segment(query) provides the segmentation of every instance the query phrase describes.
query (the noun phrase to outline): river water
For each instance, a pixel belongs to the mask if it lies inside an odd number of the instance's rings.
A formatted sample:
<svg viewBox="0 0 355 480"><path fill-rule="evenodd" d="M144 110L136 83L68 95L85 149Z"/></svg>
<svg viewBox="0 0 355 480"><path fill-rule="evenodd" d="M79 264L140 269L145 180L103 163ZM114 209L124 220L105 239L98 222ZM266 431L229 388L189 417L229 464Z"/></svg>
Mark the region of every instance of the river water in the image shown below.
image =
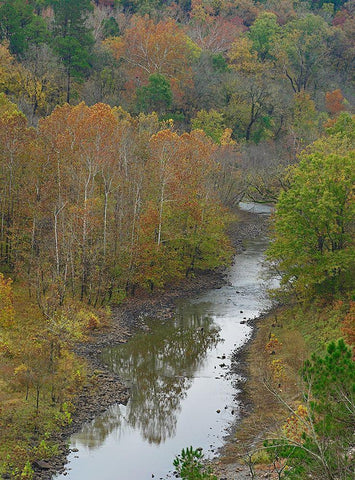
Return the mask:
<svg viewBox="0 0 355 480"><path fill-rule="evenodd" d="M229 271L228 284L219 289L213 289L193 299L182 299L178 305L175 320L163 321L152 319L148 321L149 333L138 333L126 344L108 348L103 352L104 362L131 387L131 397L127 406L115 405L89 423L71 438L71 448L78 451L70 453L67 474L57 475L54 479L89 480L140 480L173 478L172 462L181 449L188 446L202 447L207 457L212 457L222 445L231 425L240 416L235 382L239 379L229 371L231 353L246 342L251 334L251 328L244 321L258 316L270 306L266 293L267 287L261 276L263 272L263 255L268 242L265 237L247 242L245 251L237 256ZM242 210L251 210L261 215L269 215L270 207L251 204L240 204Z"/></svg>

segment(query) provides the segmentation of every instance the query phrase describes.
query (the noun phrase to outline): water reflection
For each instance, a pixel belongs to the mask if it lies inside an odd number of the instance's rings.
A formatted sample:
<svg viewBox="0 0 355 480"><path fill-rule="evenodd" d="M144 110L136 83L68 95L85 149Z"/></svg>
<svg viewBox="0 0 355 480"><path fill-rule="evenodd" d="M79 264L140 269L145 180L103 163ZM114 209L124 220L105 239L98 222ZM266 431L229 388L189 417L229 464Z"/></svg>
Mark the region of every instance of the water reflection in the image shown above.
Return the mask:
<svg viewBox="0 0 355 480"><path fill-rule="evenodd" d="M76 436L78 441L82 441L89 450L94 450L102 445L109 434L110 435L113 431L121 432L121 428L125 418L124 411L126 407L122 405L115 405L108 408L105 413L96 417L92 423L84 424L81 431Z"/></svg>
<svg viewBox="0 0 355 480"><path fill-rule="evenodd" d="M131 387L131 399L127 406L115 405L71 438L71 445L79 450L69 456L70 463L67 473L54 477L58 480L141 480L151 478L173 478L167 474L171 469L171 460L187 445L201 446L208 457L213 457L217 449L223 445L226 430L240 413L235 401L234 376L226 374L230 361L230 353L244 343L250 334L250 328L244 321L249 318L253 318L269 307L269 301L264 297L265 286L260 279L262 268L263 252L267 244L266 237L250 241L231 267L228 277L228 284L191 299L182 298L177 307L178 315L174 321L150 321L151 334L136 335L127 345L106 351L104 361L111 368ZM249 210L252 206L259 214L267 215L269 208L244 204L241 209Z"/></svg>
<svg viewBox="0 0 355 480"><path fill-rule="evenodd" d="M130 342L122 346L107 349L103 355L104 362L116 373L131 386L131 399L125 411L124 423L121 414L119 418L104 418L100 422L98 436L101 442L112 430L121 423L121 434L124 427L139 429L143 438L150 443L158 444L175 435L177 418L180 409L180 405L191 385L193 377L203 364L207 351L215 347L220 340L219 330L210 317L194 314L187 319L178 318L173 322L162 325L154 321L150 322L150 326L154 329L154 336L144 333L136 335Z"/></svg>

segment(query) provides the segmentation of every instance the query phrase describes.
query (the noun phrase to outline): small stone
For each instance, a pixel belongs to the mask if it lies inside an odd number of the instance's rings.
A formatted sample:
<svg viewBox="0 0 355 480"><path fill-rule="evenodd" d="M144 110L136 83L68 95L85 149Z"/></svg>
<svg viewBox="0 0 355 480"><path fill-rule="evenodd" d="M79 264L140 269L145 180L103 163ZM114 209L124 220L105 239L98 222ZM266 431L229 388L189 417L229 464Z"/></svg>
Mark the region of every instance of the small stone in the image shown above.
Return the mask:
<svg viewBox="0 0 355 480"><path fill-rule="evenodd" d="M34 466L40 469L45 470L50 470L51 466L49 463L43 460L39 460L34 462Z"/></svg>

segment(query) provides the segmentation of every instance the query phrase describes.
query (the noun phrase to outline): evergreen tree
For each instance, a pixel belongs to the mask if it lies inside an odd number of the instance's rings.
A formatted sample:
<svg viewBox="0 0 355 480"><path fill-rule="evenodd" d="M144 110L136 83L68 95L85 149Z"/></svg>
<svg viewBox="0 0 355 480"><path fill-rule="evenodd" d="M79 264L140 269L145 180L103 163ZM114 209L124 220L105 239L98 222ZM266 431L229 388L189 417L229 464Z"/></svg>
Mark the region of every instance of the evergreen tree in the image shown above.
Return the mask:
<svg viewBox="0 0 355 480"><path fill-rule="evenodd" d="M71 93L71 84L72 78L82 81L91 66L90 60L91 48L94 42L92 33L85 24L88 14L92 8L90 0L77 0L74 2L71 0L53 0L52 5L54 10L53 45L54 51L61 59L66 69L66 99L69 104Z"/></svg>
<svg viewBox="0 0 355 480"><path fill-rule="evenodd" d="M0 41L5 40L9 41L9 46L11 53L18 55L23 54L28 48L30 44L38 44L44 42L47 37L47 31L46 26L42 18L34 14L33 8L26 2L19 0L6 0L0 3Z"/></svg>
<svg viewBox="0 0 355 480"><path fill-rule="evenodd" d="M287 459L287 468L285 472L285 478L297 480L310 477L315 480L336 480L341 479L348 480L353 479L354 467L352 454L353 444L353 430L355 419L355 365L351 350L341 338L337 343L333 342L327 347L327 352L324 356L312 355L311 360L305 362L302 374L304 385L304 398L305 406L293 413L284 429L285 435L280 439L265 443L269 453L275 457Z"/></svg>

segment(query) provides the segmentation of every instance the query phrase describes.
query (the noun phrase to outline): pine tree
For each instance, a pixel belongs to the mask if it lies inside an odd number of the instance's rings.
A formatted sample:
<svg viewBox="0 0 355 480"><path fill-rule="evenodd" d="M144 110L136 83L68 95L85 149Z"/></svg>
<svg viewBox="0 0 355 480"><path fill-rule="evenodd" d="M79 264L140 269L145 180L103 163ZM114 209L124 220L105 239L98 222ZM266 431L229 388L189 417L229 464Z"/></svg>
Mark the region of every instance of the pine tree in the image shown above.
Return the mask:
<svg viewBox="0 0 355 480"><path fill-rule="evenodd" d="M53 46L55 53L61 58L66 70L66 99L69 104L71 93L71 85L72 77L81 81L90 68L91 64L91 59L90 55L92 46L94 42L92 33L87 27L85 23L88 15L92 7L90 0L78 0L74 2L71 0L53 0L52 3L54 11L53 42Z"/></svg>

